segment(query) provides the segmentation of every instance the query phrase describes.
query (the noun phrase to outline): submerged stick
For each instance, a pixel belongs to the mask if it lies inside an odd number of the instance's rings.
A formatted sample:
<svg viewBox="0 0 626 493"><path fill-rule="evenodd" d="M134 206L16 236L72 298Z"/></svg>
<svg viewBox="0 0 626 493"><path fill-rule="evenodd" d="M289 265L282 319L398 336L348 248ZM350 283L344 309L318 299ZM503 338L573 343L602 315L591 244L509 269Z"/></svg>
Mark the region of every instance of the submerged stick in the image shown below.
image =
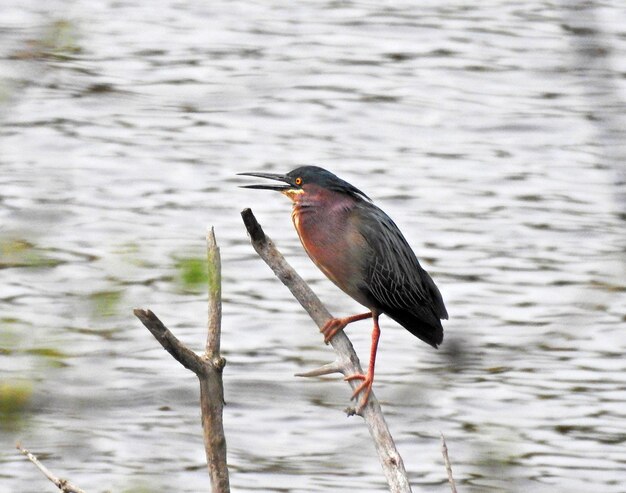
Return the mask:
<svg viewBox="0 0 626 493"><path fill-rule="evenodd" d="M291 292L296 299L320 328L332 317L330 313L307 284L289 264L270 239L266 235L250 209L244 209L241 214L255 250ZM373 392L370 393L368 403L360 409L350 408L347 414L357 414L363 417L374 443L384 473L391 493L409 493L411 489L402 459L396 448L378 402ZM336 354L336 360L318 369L304 374L306 376L313 376L325 374L337 370L345 376L363 372L351 342L343 331L339 331L330 342ZM354 389L358 386L359 382L350 380L349 385Z"/></svg>
<svg viewBox="0 0 626 493"><path fill-rule="evenodd" d="M219 249L216 243L213 228L207 233L207 251L209 267L208 287L209 291L209 318L207 339L204 354L200 356L186 346L170 332L151 310L135 309L134 313L164 348L181 364L195 373L200 382L200 402L206 457L213 493L230 493L225 437L222 420L224 400L222 374L226 361L220 355L221 319L221 267Z"/></svg>
<svg viewBox="0 0 626 493"><path fill-rule="evenodd" d="M451 493L457 493L455 481L452 473L452 469L450 461L448 454L448 450L446 442L443 434L441 434L442 450L442 454L444 459L444 463L446 468L447 475L451 490Z"/></svg>
<svg viewBox="0 0 626 493"><path fill-rule="evenodd" d="M85 493L84 491L67 480L57 477L46 467L39 461L37 457L28 450L24 448L18 443L15 447L32 462L44 475L64 493Z"/></svg>

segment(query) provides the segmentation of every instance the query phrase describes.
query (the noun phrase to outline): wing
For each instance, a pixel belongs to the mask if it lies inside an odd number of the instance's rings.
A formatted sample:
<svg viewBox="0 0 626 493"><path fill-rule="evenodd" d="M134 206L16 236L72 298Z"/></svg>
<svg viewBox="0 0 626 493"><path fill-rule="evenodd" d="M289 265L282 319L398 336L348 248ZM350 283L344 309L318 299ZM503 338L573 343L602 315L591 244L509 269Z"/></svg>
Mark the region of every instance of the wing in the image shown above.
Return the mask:
<svg viewBox="0 0 626 493"><path fill-rule="evenodd" d="M370 299L376 304L379 309L401 324L416 336L435 347L441 342L443 335L440 319L447 319L448 315L441 295L433 280L421 266L413 251L395 223L380 209L373 204L364 202L359 206L369 208L361 217L369 218L360 224L359 228L369 247L369 257L365 263L366 290Z"/></svg>

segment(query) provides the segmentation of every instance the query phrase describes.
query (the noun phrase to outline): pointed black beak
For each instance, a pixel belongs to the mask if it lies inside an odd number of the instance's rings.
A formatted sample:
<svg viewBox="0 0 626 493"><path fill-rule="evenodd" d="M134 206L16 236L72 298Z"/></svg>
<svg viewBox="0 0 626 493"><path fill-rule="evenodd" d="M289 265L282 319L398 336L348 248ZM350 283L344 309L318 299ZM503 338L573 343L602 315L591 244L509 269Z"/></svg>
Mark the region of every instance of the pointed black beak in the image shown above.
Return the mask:
<svg viewBox="0 0 626 493"><path fill-rule="evenodd" d="M238 175L249 176L269 179L279 181L286 183L286 185L270 184L265 184L245 185L239 187L241 188L258 189L262 189L278 191L283 191L288 190L296 186L288 176L283 174L265 173L251 172L253 173L238 173Z"/></svg>

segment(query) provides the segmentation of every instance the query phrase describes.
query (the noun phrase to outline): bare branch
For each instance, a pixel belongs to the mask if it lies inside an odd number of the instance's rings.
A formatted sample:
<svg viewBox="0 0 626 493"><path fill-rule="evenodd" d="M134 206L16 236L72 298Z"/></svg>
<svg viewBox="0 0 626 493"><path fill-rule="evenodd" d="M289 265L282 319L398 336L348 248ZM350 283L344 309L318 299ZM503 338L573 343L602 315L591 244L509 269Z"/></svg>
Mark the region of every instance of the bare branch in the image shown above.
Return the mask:
<svg viewBox="0 0 626 493"><path fill-rule="evenodd" d="M250 209L245 209L241 214L245 225L251 238L252 244L255 250L274 272L279 279L287 286L297 300L307 312L320 329L328 319L332 318L330 313L305 282L288 263L272 242L266 235ZM333 338L333 342L344 339L343 343L348 342L347 338L341 337L342 331Z"/></svg>
<svg viewBox="0 0 626 493"><path fill-rule="evenodd" d="M207 236L207 247L209 282L209 318L207 342L204 356L205 372L205 378L200 378L200 401L202 413L202 420L206 457L214 493L226 493L230 492L227 459L227 449L223 426L223 414L224 396L222 374L225 361L220 355L221 319L221 259L212 227Z"/></svg>
<svg viewBox="0 0 626 493"><path fill-rule="evenodd" d="M178 361L197 375L200 385L200 402L205 450L213 493L230 493L227 452L222 419L224 399L222 372L226 362L220 355L221 319L221 269L219 249L216 243L213 228L207 234L208 277L209 297L209 318L207 339L204 356L199 356L174 336L151 310L135 309L134 313L165 349Z"/></svg>
<svg viewBox="0 0 626 493"><path fill-rule="evenodd" d="M221 328L222 302L221 304L221 262L220 251L217 245L213 227L207 233L206 239L207 243L208 273L208 290L209 294L208 315L208 330L205 353L209 359L219 358L220 350Z"/></svg>
<svg viewBox="0 0 626 493"><path fill-rule="evenodd" d="M446 442L443 434L441 434L442 448L442 453L447 473L448 481L450 485L451 489L451 493L457 493L455 481L453 477L451 465L448 454L448 450Z"/></svg>
<svg viewBox="0 0 626 493"><path fill-rule="evenodd" d="M328 311L306 283L288 263L276 248L271 240L267 237L250 209L244 209L241 214L255 250L274 272L279 279L285 284L317 325L321 328L328 319L332 318ZM367 406L353 411L362 416L372 437L385 475L392 493L403 493L412 492L402 459L397 450L384 418L378 401L372 391ZM337 361L329 365L337 365L340 372L347 376L357 373L363 373L358 358L350 341L343 331L339 331L330 342L337 355ZM350 384L353 389L361 382L351 381Z"/></svg>
<svg viewBox="0 0 626 493"><path fill-rule="evenodd" d="M26 449L22 448L20 444L16 444L16 448L32 462L44 475L64 493L85 493L84 491L67 480L57 477L38 460L38 458Z"/></svg>
<svg viewBox="0 0 626 493"><path fill-rule="evenodd" d="M343 369L337 361L335 361L324 365L318 368L305 372L295 374L295 376L302 377L310 377L321 376L330 374L335 373L343 373Z"/></svg>
<svg viewBox="0 0 626 493"><path fill-rule="evenodd" d="M151 310L146 310L137 308L132 311L141 321L163 347L178 361L184 366L200 376L204 370L204 364L202 358L193 351L188 348L177 338L173 334L160 320Z"/></svg>

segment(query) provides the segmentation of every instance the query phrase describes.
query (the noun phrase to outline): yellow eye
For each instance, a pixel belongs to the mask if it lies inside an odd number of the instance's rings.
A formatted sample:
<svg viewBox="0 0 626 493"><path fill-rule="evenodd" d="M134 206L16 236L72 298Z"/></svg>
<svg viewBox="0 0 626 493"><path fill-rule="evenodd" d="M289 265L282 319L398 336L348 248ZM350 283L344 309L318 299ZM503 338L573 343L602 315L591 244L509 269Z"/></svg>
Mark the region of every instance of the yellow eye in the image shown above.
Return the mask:
<svg viewBox="0 0 626 493"><path fill-rule="evenodd" d="M301 177L297 177L295 180L295 184L299 186L301 185L303 181Z"/></svg>

